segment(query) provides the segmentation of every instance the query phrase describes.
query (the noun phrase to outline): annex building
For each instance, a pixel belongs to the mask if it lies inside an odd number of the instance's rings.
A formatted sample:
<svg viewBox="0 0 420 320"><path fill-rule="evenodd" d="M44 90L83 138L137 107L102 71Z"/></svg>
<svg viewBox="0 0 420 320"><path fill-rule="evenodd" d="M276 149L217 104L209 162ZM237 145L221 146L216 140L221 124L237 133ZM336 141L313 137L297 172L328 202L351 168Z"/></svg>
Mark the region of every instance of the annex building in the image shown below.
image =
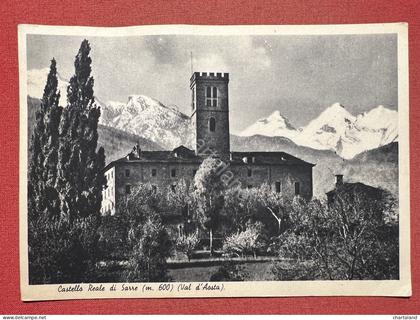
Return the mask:
<svg viewBox="0 0 420 320"><path fill-rule="evenodd" d="M138 144L127 156L110 163L105 167L104 172L107 179L107 187L103 192L101 214L117 215L116 204L118 200L131 192L132 187L140 184L149 183L155 188L173 188L180 179L190 182L204 159L209 156L218 157L225 167L224 179L228 179L227 186L240 184L243 188L251 188L266 183L270 185L273 191L289 196L298 195L306 199L311 199L313 193L312 170L314 164L309 163L283 152L232 152L230 148L229 113L229 98L228 91L229 73L206 73L194 72L190 80L192 99L191 121L195 126L196 139L195 150L180 146L173 150L163 151L142 151Z"/></svg>

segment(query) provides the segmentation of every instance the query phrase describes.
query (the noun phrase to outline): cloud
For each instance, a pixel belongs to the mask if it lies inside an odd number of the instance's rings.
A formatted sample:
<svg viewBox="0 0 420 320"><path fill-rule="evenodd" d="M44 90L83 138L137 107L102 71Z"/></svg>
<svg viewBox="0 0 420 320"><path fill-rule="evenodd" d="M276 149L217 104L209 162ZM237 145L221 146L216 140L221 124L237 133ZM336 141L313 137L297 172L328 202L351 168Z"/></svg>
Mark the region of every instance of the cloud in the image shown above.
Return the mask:
<svg viewBox="0 0 420 320"><path fill-rule="evenodd" d="M225 59L220 55L213 53L212 54L208 54L203 56L198 57L197 59L193 59L193 65L194 71L205 72L229 72L230 67L229 66Z"/></svg>
<svg viewBox="0 0 420 320"><path fill-rule="evenodd" d="M259 118L264 117L278 109L297 126L305 125L308 120L334 102L339 101L356 114L379 104L397 106L397 46L396 35L382 35L293 36L272 35L266 36L197 36L175 35L119 37L89 37L92 47L93 75L95 79L95 95L106 101L111 100L126 101L129 94L144 94L155 98L166 104L176 104L185 113L189 113L190 95L189 88L191 51L194 58L194 71L209 72L230 72L230 85L231 131L242 129ZM57 60L57 67L60 74L70 77L74 71L74 57L80 45L82 37L29 35L28 40L28 68L33 69L42 69L49 66L49 60L54 56Z"/></svg>

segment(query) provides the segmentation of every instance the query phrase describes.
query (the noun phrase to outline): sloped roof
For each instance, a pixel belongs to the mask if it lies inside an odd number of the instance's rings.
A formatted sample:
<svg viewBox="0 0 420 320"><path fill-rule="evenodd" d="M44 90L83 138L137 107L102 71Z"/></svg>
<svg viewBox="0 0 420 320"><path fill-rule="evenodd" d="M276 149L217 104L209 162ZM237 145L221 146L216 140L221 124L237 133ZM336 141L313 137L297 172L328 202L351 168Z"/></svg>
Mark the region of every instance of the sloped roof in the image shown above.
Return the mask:
<svg viewBox="0 0 420 320"><path fill-rule="evenodd" d="M272 164L295 165L314 166L315 164L310 163L284 152L231 152L231 158L232 162L244 162L243 159L246 158L254 158L254 162L247 162L250 164Z"/></svg>
<svg viewBox="0 0 420 320"><path fill-rule="evenodd" d="M382 189L367 185L360 182L353 183L349 183L347 182L326 193L328 197L329 196L334 196L337 192L352 193L361 193L366 195L373 199L377 199L381 197L383 192L383 190Z"/></svg>
<svg viewBox="0 0 420 320"><path fill-rule="evenodd" d="M183 163L201 163L205 157L196 155L194 151L184 146L180 146L170 151L141 151L140 158L136 157L131 153L124 157L109 163L104 169L105 171L116 164L121 163L129 163L160 162ZM233 164L239 164L256 165L260 164L265 165L293 165L314 166L314 164L309 163L284 152L231 152L231 159L228 161ZM247 157L250 161L246 162L244 161Z"/></svg>

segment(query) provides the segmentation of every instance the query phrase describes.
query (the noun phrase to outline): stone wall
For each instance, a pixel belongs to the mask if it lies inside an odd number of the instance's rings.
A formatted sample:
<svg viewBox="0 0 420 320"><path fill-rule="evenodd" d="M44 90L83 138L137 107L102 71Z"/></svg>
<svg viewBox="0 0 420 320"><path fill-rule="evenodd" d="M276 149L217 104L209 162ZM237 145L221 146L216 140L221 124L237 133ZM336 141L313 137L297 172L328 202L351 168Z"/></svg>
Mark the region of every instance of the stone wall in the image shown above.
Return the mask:
<svg viewBox="0 0 420 320"><path fill-rule="evenodd" d="M128 162L126 163L120 163L106 172L108 189L104 190L103 195L102 214L109 211L111 205L111 214L115 214L115 204L119 199L127 194L127 186L133 187L143 183L149 183L160 189L165 189L172 185L175 185L182 177L187 183L192 181L195 173L199 167L199 163L178 163L156 162ZM276 188L276 182L280 182L281 193L292 198L295 194L296 183L299 183L299 194L304 198L308 200L312 199L312 168L308 166L245 164L239 164L235 163L230 165L221 173L231 175L232 181L239 182L242 188L253 187L257 187L267 182L275 192ZM171 174L171 170L175 170L175 178ZM156 170L156 174L154 177L151 170Z"/></svg>

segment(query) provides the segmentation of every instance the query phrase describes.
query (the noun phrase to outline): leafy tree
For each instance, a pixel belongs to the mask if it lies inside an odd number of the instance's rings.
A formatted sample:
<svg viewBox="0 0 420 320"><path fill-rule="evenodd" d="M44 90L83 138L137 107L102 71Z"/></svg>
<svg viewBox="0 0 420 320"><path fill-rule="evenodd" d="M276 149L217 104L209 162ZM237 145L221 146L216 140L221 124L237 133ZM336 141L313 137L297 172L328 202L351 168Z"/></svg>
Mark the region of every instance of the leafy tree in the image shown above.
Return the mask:
<svg viewBox="0 0 420 320"><path fill-rule="evenodd" d="M220 160L213 158L207 158L201 164L194 178L194 189L193 194L197 219L203 227L209 231L210 245L210 252L213 253L213 231L219 226L220 220L220 212L223 206L223 193L225 187L218 173L220 169Z"/></svg>
<svg viewBox="0 0 420 320"><path fill-rule="evenodd" d="M140 184L131 188L131 193L119 199L117 203L117 211L122 213L120 219L123 219L128 227L140 225L145 222L150 212L164 211L166 203L162 200L165 198L161 191L154 189L150 183L146 183L144 184Z"/></svg>
<svg viewBox="0 0 420 320"><path fill-rule="evenodd" d="M191 186L189 186L184 179L180 179L177 183L174 188L168 187L166 195L167 201L167 205L174 211L181 214L184 220L184 229L187 233L196 232L196 224L193 218L192 211L194 204L194 197L190 194L192 194Z"/></svg>
<svg viewBox="0 0 420 320"><path fill-rule="evenodd" d="M257 201L264 210L259 211L265 216L259 216L258 220L262 221L266 225L268 229L271 229L273 233L278 235L285 230L286 225L285 222L288 218L288 213L290 210L290 199L285 198L281 193L277 193L271 190L270 185L264 184L255 189ZM276 222L276 226L273 231L273 220Z"/></svg>
<svg viewBox="0 0 420 320"><path fill-rule="evenodd" d="M75 59L75 73L70 80L67 92L67 106L63 111L62 120L60 124L60 139L57 186L61 204L61 211L67 219L72 220L78 217L85 217L91 214L99 214L102 198L102 190L106 183L104 175L101 171L105 165L105 157L103 148L97 149L98 132L97 131L100 109L94 102L93 88L94 82L91 72L90 46L88 41L84 40Z"/></svg>
<svg viewBox="0 0 420 320"><path fill-rule="evenodd" d="M159 282L168 281L169 277L167 271L167 266L166 259L171 255L172 249L172 244L165 229L157 215L150 215L142 226L138 226L141 231L137 233L131 232L129 234L129 240L133 247L124 276L124 281L149 282Z"/></svg>
<svg viewBox="0 0 420 320"><path fill-rule="evenodd" d="M198 232L197 232L179 237L176 241L175 245L177 250L178 250L186 255L189 261L190 261L195 248L197 247L200 241L198 234Z"/></svg>
<svg viewBox="0 0 420 320"><path fill-rule="evenodd" d="M51 216L57 216L59 209L58 195L55 188L57 172L59 133L59 126L62 109L59 105L60 94L57 87L58 85L56 63L55 59L52 59L49 72L41 101L41 106L36 115L36 123L31 141L28 181L28 202L29 215L35 219L41 214Z"/></svg>
<svg viewBox="0 0 420 320"><path fill-rule="evenodd" d="M248 223L244 231L235 233L227 237L223 245L223 250L228 253L243 256L250 253L256 257L256 251L264 246L264 242L261 236L261 232L263 227L262 223L259 222L254 224Z"/></svg>
<svg viewBox="0 0 420 320"><path fill-rule="evenodd" d="M227 190L224 195L224 210L226 215L230 218L234 232L245 230L247 222L260 222L264 225L264 229L267 236L277 236L287 228L288 217L288 213L291 209L292 201L304 201L297 198L292 200L285 197L279 193L273 192L268 184L262 184L260 187L247 189L243 189L238 187Z"/></svg>
<svg viewBox="0 0 420 320"><path fill-rule="evenodd" d="M305 271L305 268L301 268L302 264L306 264L307 275L300 275L307 278L314 276L324 279L339 280L366 279L398 279L398 223L389 217L395 217L396 201L387 191L379 190L377 198L373 198L365 193L348 191L337 192L334 203L327 205L318 201L313 201L306 205L299 204L290 214L292 227L280 236L279 240L281 256L295 259L297 269Z"/></svg>
<svg viewBox="0 0 420 320"><path fill-rule="evenodd" d="M118 210L121 214L115 217L109 217L110 220L108 224L100 227L100 243L101 247L108 258L128 259L128 264L125 270L121 276L121 281L164 281L168 280L166 259L169 257L172 251L172 244L159 216L157 212L161 212L165 207L164 194L154 188L151 184L148 183L135 186L131 189L131 193L119 200L117 204ZM119 248L123 251L116 258L115 248ZM117 222L116 226L113 222Z"/></svg>
<svg viewBox="0 0 420 320"><path fill-rule="evenodd" d="M255 221L258 214L258 211L262 209L258 203L255 188L248 189L244 189L239 186L233 188L227 189L224 193L224 211L226 216L230 218L231 230L232 233L244 231L246 228L247 222L251 221Z"/></svg>

